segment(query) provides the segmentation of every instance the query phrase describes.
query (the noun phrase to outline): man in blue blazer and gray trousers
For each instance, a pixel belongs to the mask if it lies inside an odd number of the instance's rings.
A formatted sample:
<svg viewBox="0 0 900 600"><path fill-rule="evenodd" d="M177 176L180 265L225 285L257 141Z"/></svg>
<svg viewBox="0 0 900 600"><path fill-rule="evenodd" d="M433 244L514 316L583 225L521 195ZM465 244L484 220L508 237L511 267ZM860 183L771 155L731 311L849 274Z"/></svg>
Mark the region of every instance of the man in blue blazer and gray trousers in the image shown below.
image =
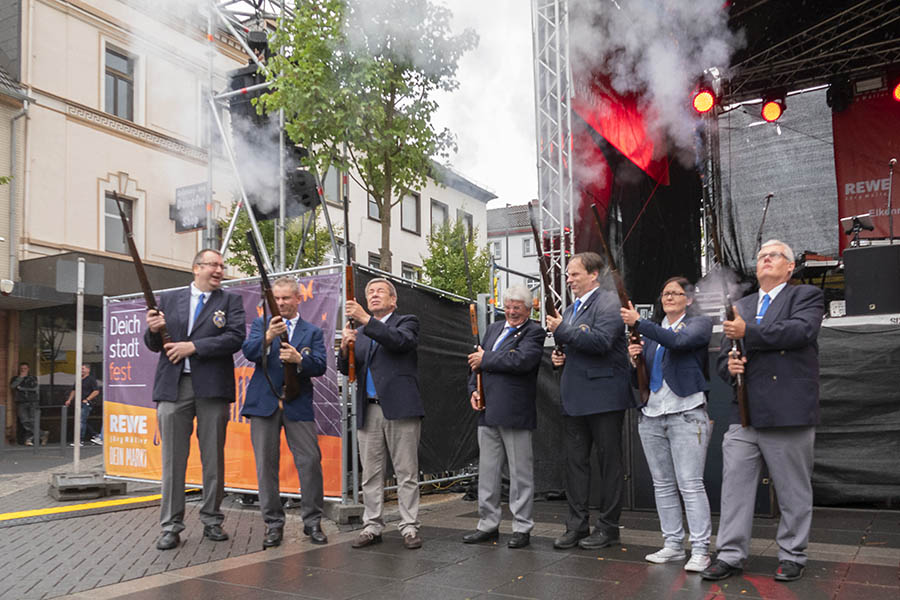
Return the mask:
<svg viewBox="0 0 900 600"><path fill-rule="evenodd" d="M346 302L345 313L359 328L353 328L349 323L343 328L339 366L341 373L348 373L350 359L354 360L358 379L356 405L360 460L362 464L363 520L364 528L352 544L355 549L382 542L385 461L390 458L396 475L400 521L398 525L406 549L421 549L422 541L418 534L419 525L418 450L424 407L418 388L417 350L419 322L416 316L397 314L397 293L393 284L383 277L369 280L365 290L366 305L371 314L353 299ZM355 341L354 356L349 355L349 341Z"/></svg>
<svg viewBox="0 0 900 600"><path fill-rule="evenodd" d="M513 535L507 545L511 548L522 548L530 544L530 532L533 528L533 463L532 432L536 427L536 396L537 380L546 334L539 324L529 318L532 308L532 292L522 285L513 285L505 291L503 298L506 320L492 323L486 329L482 345L467 358L472 371L468 383L470 402L474 410L478 410L477 370L482 373L486 406L479 416L478 429L479 459L478 498L480 520L475 531L463 536L463 543L478 543L498 539L501 516L501 469L506 460L509 466L509 506L513 516Z"/></svg>
<svg viewBox="0 0 900 600"><path fill-rule="evenodd" d="M554 547L564 549L578 545L586 549L597 549L619 543L619 524L624 492L624 469L622 451L622 432L625 410L634 405L623 323L619 314L620 303L614 292L600 288L599 276L603 266L602 258L592 251L573 255L567 266L567 282L576 301L561 316L547 316L547 324L557 343L563 345L563 354L554 352L552 358L554 366L562 366L561 395L566 447L566 492L569 505L569 514L564 535L555 540ZM599 513L593 534L589 530L590 458L592 447L596 448L600 472L602 496L599 501Z"/></svg>
<svg viewBox="0 0 900 600"><path fill-rule="evenodd" d="M261 512L266 526L263 548L278 546L282 542L285 514L280 498L279 468L282 427L298 473L301 487L301 513L305 532L315 544L324 544L328 541L320 525L324 505L321 457L313 405L313 378L326 372L326 352L321 329L303 320L298 311L300 300L298 283L293 277L281 277L272 284L272 293L280 313L272 317L266 326L261 316L255 319L242 349L244 357L257 364L247 389L246 399L240 415L250 418L251 440L255 458ZM285 369L294 369L300 383L299 394L291 398L282 398ZM264 371L263 360L263 346L268 348ZM290 343L281 341L281 334L287 334Z"/></svg>
<svg viewBox="0 0 900 600"><path fill-rule="evenodd" d="M224 449L229 404L235 400L235 385L233 355L240 348L247 332L241 296L224 292L220 288L224 272L223 256L215 249L200 250L193 260L194 281L189 287L160 294L159 311L147 311L144 341L149 350L160 353L154 380L153 400L157 402L158 427L161 439L162 473L161 525L163 532L156 547L162 551L175 548L180 542L185 506L185 477L195 416L202 466L203 491L200 518L204 525L203 536L215 542L229 539L220 526L225 518L220 508L224 495ZM165 326L172 341L164 344L160 331Z"/></svg>
<svg viewBox="0 0 900 600"><path fill-rule="evenodd" d="M742 428L735 401L728 429L723 440L723 475L720 525L717 536L718 559L701 574L706 580L720 580L740 572L749 552L756 489L763 460L768 467L777 496L781 517L776 536L779 564L773 578L778 581L791 581L801 578L807 559L806 553L812 516L812 475L815 428L819 418L819 368L817 338L824 314L824 295L820 289L807 285L788 285L795 266L792 248L777 240L771 240L762 245L757 258L758 293L737 301L735 320L723 322L724 337L717 364L719 375L730 382L737 373L745 373L751 424ZM745 356L739 359L730 354L732 340L742 340Z"/></svg>

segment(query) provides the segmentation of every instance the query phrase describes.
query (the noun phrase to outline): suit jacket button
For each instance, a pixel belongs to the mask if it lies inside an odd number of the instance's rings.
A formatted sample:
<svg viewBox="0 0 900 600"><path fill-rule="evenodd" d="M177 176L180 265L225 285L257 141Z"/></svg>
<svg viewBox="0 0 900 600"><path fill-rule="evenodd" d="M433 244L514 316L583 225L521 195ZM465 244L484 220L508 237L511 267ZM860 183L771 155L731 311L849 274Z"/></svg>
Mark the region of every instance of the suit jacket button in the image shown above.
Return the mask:
<svg viewBox="0 0 900 600"><path fill-rule="evenodd" d="M782 357L785 353L785 352L783 349L781 352L780 350L780 355L782 355Z"/></svg>
<svg viewBox="0 0 900 600"><path fill-rule="evenodd" d="M777 380L777 376L773 375L772 379L774 380L772 381L776 381Z"/></svg>

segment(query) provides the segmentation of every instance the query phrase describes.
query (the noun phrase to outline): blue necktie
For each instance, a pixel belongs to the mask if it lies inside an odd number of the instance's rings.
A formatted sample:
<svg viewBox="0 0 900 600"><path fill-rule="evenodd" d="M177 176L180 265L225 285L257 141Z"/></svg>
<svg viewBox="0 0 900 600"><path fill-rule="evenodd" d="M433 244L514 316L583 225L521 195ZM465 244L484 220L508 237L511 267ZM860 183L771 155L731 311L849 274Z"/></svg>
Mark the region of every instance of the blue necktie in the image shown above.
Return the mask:
<svg viewBox="0 0 900 600"><path fill-rule="evenodd" d="M372 398L377 398L377 393L371 371L371 367L368 366L366 376L366 387L367 397ZM371 360L378 343L374 340L371 340L368 356L367 364L371 365Z"/></svg>
<svg viewBox="0 0 900 600"><path fill-rule="evenodd" d="M759 309L756 319L757 324L759 324L763 318L769 306L771 301L771 297L766 293L763 297L762 303Z"/></svg>
<svg viewBox="0 0 900 600"><path fill-rule="evenodd" d="M576 300L573 307L573 311L570 319L570 323L574 322L581 304L581 300L580 299L576 299Z"/></svg>
<svg viewBox="0 0 900 600"><path fill-rule="evenodd" d="M286 320L287 331L287 335L289 341L291 338L293 321L289 320L287 322Z"/></svg>
<svg viewBox="0 0 900 600"><path fill-rule="evenodd" d="M504 330L495 342L492 347L492 351L497 349L511 332L515 329L512 325L506 325Z"/></svg>
<svg viewBox="0 0 900 600"><path fill-rule="evenodd" d="M203 309L205 301L205 294L199 294L198 301L194 313L193 318L193 322L191 327L191 331L196 328L199 317Z"/></svg>
<svg viewBox="0 0 900 600"><path fill-rule="evenodd" d="M650 382L650 388L652 392L657 392L661 388L663 381L663 369L662 365L665 354L665 348L660 344L659 344L656 351L651 371Z"/></svg>

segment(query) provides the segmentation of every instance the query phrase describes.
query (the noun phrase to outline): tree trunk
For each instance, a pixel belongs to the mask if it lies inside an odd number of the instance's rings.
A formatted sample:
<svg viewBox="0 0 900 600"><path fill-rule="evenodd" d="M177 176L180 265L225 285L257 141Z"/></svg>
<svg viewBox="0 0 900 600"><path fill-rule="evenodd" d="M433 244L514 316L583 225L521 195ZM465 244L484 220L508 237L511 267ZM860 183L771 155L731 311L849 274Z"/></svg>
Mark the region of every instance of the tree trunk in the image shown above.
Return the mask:
<svg viewBox="0 0 900 600"><path fill-rule="evenodd" d="M392 274L392 257L390 240L392 199L392 164L390 154L385 150L384 155L384 186L382 192L381 224L382 228L382 244L380 250L380 269ZM385 110L387 127L389 131L392 124L394 111L395 93L394 87L392 84L388 97L385 102Z"/></svg>

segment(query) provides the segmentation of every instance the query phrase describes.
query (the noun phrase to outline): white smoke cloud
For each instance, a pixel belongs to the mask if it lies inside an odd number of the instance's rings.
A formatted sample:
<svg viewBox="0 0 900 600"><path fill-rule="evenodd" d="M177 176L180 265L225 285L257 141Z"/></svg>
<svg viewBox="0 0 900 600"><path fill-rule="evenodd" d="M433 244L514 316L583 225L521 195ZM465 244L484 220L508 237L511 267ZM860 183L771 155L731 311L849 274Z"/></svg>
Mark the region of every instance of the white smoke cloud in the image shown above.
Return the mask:
<svg viewBox="0 0 900 600"><path fill-rule="evenodd" d="M690 106L691 92L707 67L728 68L731 54L743 44L743 36L727 28L727 13L721 0L569 0L570 59L574 73L600 72L609 74L611 83L617 92L638 94L653 134L666 134L681 150L692 151L698 118Z"/></svg>

